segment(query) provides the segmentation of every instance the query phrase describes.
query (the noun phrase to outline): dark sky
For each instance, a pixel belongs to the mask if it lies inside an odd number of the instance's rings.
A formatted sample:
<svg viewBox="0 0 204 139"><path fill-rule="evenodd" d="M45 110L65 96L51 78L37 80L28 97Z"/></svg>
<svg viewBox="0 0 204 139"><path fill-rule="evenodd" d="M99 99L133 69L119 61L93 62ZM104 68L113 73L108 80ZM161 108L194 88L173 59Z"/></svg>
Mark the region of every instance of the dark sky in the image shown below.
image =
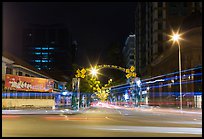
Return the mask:
<svg viewBox="0 0 204 139"><path fill-rule="evenodd" d="M98 59L103 57L102 52L113 42L118 42L124 45L125 40L130 33L134 31L134 15L136 6L136 2L102 2L94 2L80 2L74 3L68 2L66 3L52 2L5 2L3 4L3 50L6 50L18 56L21 56L22 36L22 31L25 26L29 23L49 24L60 23L65 23L69 28L72 34L74 39L78 41L79 45L80 55L80 64L83 66L87 66L88 62L93 63Z"/></svg>

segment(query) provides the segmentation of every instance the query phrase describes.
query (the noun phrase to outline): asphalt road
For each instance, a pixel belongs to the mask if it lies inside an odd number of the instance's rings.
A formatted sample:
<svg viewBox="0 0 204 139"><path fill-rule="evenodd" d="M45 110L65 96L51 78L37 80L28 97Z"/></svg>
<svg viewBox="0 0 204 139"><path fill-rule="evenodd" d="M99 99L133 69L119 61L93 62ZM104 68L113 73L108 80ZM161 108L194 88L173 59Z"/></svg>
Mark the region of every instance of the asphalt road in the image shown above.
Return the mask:
<svg viewBox="0 0 204 139"><path fill-rule="evenodd" d="M148 111L141 111L122 109L93 107L81 114L69 115L59 114L61 115L2 115L2 136L5 137L130 137L128 136L135 137L202 137L202 114L175 113L171 112L155 112L154 110Z"/></svg>

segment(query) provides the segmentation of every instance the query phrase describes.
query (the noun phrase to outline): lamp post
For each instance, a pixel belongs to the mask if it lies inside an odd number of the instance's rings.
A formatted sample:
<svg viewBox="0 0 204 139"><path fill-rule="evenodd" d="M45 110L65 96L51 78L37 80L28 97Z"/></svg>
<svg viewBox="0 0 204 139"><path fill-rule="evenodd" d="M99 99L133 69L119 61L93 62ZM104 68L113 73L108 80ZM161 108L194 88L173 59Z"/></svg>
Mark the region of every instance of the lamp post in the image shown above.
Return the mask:
<svg viewBox="0 0 204 139"><path fill-rule="evenodd" d="M180 36L182 35L177 32L177 33L172 32L174 33L171 35L171 40L174 42L172 43L177 42L179 49L179 80L180 84L179 82L180 88L180 109L182 112L182 88L181 81L182 83L181 69L181 50L180 46L181 48L179 41L181 39Z"/></svg>
<svg viewBox="0 0 204 139"><path fill-rule="evenodd" d="M80 78L77 78L77 93L78 107L78 111L80 107Z"/></svg>
<svg viewBox="0 0 204 139"><path fill-rule="evenodd" d="M74 78L74 84L78 84L77 85L76 89L77 87L77 93L78 107L78 111L80 107L80 78L85 78L86 74L85 76L86 70L84 68L81 70L78 69L76 72L78 73L74 76L77 78Z"/></svg>

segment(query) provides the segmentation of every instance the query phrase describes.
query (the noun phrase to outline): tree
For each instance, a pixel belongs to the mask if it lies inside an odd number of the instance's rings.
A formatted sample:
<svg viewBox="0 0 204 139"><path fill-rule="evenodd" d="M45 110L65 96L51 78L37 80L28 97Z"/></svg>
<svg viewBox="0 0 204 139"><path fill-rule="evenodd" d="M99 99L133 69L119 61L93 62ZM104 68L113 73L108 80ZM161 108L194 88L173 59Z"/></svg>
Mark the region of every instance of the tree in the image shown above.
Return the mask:
<svg viewBox="0 0 204 139"><path fill-rule="evenodd" d="M90 81L90 88L91 86L93 90L96 95L100 100L104 102L106 100L107 100L108 97L110 92L109 91L108 87L111 86L112 82L112 79L109 79L108 83L103 86L100 84L100 81L97 81L96 78L91 78Z"/></svg>

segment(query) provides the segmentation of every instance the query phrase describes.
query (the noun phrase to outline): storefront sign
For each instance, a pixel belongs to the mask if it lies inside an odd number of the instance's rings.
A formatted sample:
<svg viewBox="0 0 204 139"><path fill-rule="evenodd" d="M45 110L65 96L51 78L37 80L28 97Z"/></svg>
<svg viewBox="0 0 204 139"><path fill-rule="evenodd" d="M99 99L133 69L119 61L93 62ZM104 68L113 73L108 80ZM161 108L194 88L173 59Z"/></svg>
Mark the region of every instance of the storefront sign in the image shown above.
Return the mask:
<svg viewBox="0 0 204 139"><path fill-rule="evenodd" d="M8 74L6 74L5 77L5 88L12 90L21 91L31 91L48 92L52 92L54 87L54 81L49 79L39 78L32 77L20 76Z"/></svg>

